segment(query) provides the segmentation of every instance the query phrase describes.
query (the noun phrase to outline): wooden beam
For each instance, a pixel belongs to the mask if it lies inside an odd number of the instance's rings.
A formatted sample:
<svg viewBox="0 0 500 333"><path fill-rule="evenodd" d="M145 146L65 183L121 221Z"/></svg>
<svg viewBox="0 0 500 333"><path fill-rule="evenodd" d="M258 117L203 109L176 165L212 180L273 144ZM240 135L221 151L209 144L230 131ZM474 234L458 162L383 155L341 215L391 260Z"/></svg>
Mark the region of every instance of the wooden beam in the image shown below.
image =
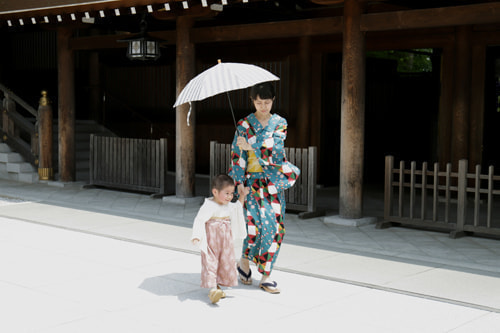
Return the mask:
<svg viewBox="0 0 500 333"><path fill-rule="evenodd" d="M229 26L223 26L193 29L191 37L194 43L203 43L250 40L297 37L334 34L342 34L342 17L338 17L332 17L313 19L287 21L283 22L274 22L254 24L249 24Z"/></svg>
<svg viewBox="0 0 500 333"><path fill-rule="evenodd" d="M288 21L286 22L273 22L267 23L239 25L219 27L197 28L191 30L190 38L193 43L201 43L222 42L252 40L280 38L288 38L306 36L312 36L334 34L342 34L342 17L330 17L326 18ZM107 35L103 36L95 36L72 38L70 42L70 48L73 50L84 50L118 48L125 47L127 45L116 41L131 36L129 35ZM170 45L175 45L176 41L176 31L156 31L149 34L155 37L165 40L163 44Z"/></svg>
<svg viewBox="0 0 500 333"><path fill-rule="evenodd" d="M118 40L130 37L132 34L116 34L114 35L108 35L81 37L76 37L71 39L69 43L70 49L74 51L79 50L94 50L103 49L126 48L128 43L118 42ZM176 41L176 31L162 31L160 32L150 32L149 34L153 37L162 39L165 41L161 44L170 45L175 45Z"/></svg>
<svg viewBox="0 0 500 333"><path fill-rule="evenodd" d="M416 10L399 11L384 13L380 13L366 14L362 16L360 26L362 31L381 31L420 28L424 28L465 25L484 24L496 23L500 22L500 2L479 4Z"/></svg>
<svg viewBox="0 0 500 333"><path fill-rule="evenodd" d="M0 19L13 19L29 17L37 17L61 15L68 15L75 12L75 15L80 16L85 12L112 11L115 9L126 10L130 10L130 7L143 7L150 5L162 6L167 1L163 0L107 0L99 1L77 0L72 0L44 1L40 4L43 1L25 0L19 0L15 1L4 1L0 2ZM184 0L170 0L169 3L180 2ZM176 4L176 7L181 6Z"/></svg>

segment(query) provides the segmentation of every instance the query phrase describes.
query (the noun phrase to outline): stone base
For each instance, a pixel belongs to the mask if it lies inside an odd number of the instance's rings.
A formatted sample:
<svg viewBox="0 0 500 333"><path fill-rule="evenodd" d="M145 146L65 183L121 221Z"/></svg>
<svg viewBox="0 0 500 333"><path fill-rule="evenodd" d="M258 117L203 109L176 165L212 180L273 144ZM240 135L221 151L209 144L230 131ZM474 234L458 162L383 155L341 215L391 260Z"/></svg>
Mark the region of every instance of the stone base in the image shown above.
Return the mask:
<svg viewBox="0 0 500 333"><path fill-rule="evenodd" d="M364 217L356 219L350 219L341 217L338 215L334 215L336 216L328 216L323 219L323 223L328 224L332 224L346 226L352 226L357 227L370 224L373 224L377 222L377 218L375 217Z"/></svg>
<svg viewBox="0 0 500 333"><path fill-rule="evenodd" d="M197 204L201 205L204 201L206 197L199 197L201 196L195 197L188 197L184 198L175 196L176 195L173 195L169 196L164 196L161 200L168 203L177 204Z"/></svg>
<svg viewBox="0 0 500 333"><path fill-rule="evenodd" d="M46 185L63 188L67 187L71 187L84 188L85 182L78 181L70 182L64 182L56 180L40 180L39 183L48 184Z"/></svg>

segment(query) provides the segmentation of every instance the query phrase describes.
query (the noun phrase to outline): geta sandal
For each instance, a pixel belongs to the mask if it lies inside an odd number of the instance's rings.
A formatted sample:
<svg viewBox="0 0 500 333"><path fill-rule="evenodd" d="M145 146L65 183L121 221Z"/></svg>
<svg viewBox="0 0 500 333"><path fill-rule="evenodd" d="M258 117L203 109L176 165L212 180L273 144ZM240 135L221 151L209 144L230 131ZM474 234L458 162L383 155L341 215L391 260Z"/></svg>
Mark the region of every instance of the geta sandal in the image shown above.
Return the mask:
<svg viewBox="0 0 500 333"><path fill-rule="evenodd" d="M248 273L247 273L242 270L238 264L237 268L237 272L238 270L240 280L243 284L247 285L251 285L252 283L252 281L251 276L252 272L250 268Z"/></svg>
<svg viewBox="0 0 500 333"><path fill-rule="evenodd" d="M268 282L260 283L260 288L269 293L274 294L278 294L280 293L280 289L277 286L277 282L275 281L271 281L273 282Z"/></svg>

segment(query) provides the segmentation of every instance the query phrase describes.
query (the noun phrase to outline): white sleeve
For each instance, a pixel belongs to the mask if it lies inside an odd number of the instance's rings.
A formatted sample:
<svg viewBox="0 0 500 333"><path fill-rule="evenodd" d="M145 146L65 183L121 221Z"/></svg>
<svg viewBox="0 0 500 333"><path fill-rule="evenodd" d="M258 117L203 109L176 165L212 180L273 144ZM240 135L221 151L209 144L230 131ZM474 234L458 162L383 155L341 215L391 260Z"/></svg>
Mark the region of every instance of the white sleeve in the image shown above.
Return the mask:
<svg viewBox="0 0 500 333"><path fill-rule="evenodd" d="M194 220L191 240L196 238L200 240L200 241L205 239L206 235L205 223L211 218L212 212L210 208L208 202L207 204L206 200L200 208Z"/></svg>
<svg viewBox="0 0 500 333"><path fill-rule="evenodd" d="M246 219L244 213L243 206L240 201L236 201L238 202L232 203L231 216L230 215L231 221L232 233L234 239L243 239L247 236L246 225Z"/></svg>

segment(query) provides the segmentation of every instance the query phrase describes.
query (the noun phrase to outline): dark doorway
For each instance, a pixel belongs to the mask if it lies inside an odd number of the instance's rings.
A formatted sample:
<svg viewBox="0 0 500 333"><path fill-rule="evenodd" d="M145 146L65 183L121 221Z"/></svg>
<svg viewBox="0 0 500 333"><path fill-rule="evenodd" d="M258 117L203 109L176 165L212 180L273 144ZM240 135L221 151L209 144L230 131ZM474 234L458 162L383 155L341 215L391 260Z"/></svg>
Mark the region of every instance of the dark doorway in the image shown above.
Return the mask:
<svg viewBox="0 0 500 333"><path fill-rule="evenodd" d="M498 142L500 142L500 64L500 46L496 46L487 48L485 87L485 97L483 148L483 160L482 165L485 167L492 165L496 168L500 168L500 155L498 151Z"/></svg>

